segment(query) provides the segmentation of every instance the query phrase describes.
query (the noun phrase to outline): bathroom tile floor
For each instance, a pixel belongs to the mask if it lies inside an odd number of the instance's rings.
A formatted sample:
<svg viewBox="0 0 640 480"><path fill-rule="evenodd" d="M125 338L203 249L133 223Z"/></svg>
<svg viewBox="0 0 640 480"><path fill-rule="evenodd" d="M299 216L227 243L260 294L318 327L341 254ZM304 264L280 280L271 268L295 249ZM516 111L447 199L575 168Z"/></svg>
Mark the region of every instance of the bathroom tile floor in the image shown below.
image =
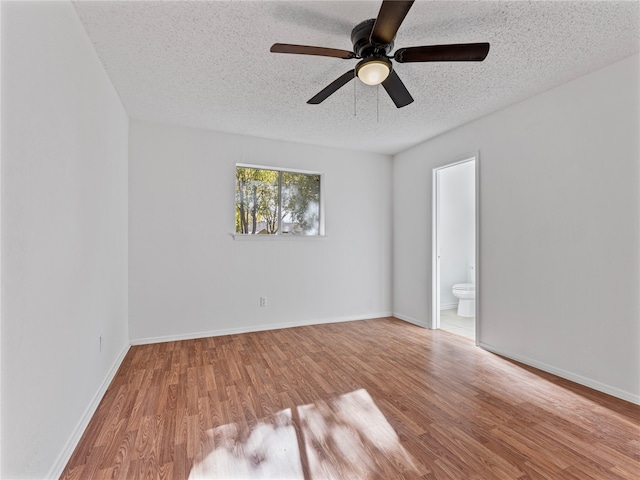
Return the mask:
<svg viewBox="0 0 640 480"><path fill-rule="evenodd" d="M440 313L440 329L452 333L474 340L475 340L475 318L470 318L458 316L455 308L450 310L442 310Z"/></svg>

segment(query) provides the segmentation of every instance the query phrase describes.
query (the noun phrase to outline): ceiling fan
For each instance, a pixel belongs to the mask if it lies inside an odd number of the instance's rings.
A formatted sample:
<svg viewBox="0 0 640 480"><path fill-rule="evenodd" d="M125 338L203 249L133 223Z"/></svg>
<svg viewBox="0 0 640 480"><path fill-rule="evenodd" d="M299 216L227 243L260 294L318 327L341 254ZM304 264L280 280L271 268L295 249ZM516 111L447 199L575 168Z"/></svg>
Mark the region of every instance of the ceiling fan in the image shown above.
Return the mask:
<svg viewBox="0 0 640 480"><path fill-rule="evenodd" d="M299 45L275 43L269 51L277 53L312 55L345 59L361 59L354 69L350 70L331 83L308 101L309 104L319 104L357 76L364 83L370 85L382 84L398 109L413 102L413 98L393 68L392 59L397 63L459 61L484 61L489 51L490 43L477 43L442 45L423 46L400 48L391 56L389 54L393 48L393 41L398 30L414 1L383 0L377 19L365 20L354 27L351 33L353 51L329 48Z"/></svg>

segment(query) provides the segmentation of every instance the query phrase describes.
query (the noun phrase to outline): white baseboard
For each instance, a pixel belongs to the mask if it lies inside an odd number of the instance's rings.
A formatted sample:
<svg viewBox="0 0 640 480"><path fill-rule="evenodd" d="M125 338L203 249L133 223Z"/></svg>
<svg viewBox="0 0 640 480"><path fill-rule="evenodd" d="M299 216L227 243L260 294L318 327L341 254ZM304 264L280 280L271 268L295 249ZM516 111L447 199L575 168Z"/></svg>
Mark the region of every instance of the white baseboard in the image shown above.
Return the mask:
<svg viewBox="0 0 640 480"><path fill-rule="evenodd" d="M126 345L117 357L110 370L101 384L76 426L71 436L46 476L47 479L58 479L62 474L65 467L78 444L106 391L111 382L115 376L130 347Z"/></svg>
<svg viewBox="0 0 640 480"><path fill-rule="evenodd" d="M442 304L440 305L440 309L441 311L446 310L450 310L457 309L458 307L458 303L454 303L450 304Z"/></svg>
<svg viewBox="0 0 640 480"><path fill-rule="evenodd" d="M430 328L430 326L425 323L408 316L401 314L397 313L393 313L393 317L397 318L401 320L421 327L426 328Z"/></svg>
<svg viewBox="0 0 640 480"><path fill-rule="evenodd" d="M479 341L478 346L488 351L511 359L574 382L618 398L640 405L640 396L617 388L560 368L520 355L505 351L501 349Z"/></svg>
<svg viewBox="0 0 640 480"><path fill-rule="evenodd" d="M365 315L349 316L310 320L290 323L283 323L260 325L256 325L236 328L215 330L202 332L196 332L184 334L140 338L130 340L131 345L142 345L167 342L220 336L245 333L249 333L261 331L272 330L305 326L344 322L387 317L393 316L391 312L379 312Z"/></svg>

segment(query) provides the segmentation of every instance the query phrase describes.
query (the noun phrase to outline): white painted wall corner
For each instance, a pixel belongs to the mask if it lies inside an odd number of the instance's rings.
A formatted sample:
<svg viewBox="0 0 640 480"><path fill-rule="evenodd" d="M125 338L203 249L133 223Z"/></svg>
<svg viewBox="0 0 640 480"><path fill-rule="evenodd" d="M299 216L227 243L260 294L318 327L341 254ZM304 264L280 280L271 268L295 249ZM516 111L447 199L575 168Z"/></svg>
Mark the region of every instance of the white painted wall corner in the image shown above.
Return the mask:
<svg viewBox="0 0 640 480"><path fill-rule="evenodd" d="M121 364L130 348L128 344L119 354L107 375L99 387L81 418L74 429L72 435L68 440L46 476L47 479L59 479L63 472L65 467L78 444L89 423L96 411L110 384L114 378Z"/></svg>

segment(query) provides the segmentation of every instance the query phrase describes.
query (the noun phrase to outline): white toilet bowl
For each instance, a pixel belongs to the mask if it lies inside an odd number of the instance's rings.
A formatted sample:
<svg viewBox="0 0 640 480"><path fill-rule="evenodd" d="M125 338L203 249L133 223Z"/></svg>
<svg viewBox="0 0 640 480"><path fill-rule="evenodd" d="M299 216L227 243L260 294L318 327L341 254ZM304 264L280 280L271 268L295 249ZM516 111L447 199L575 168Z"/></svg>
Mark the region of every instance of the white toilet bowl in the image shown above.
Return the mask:
<svg viewBox="0 0 640 480"><path fill-rule="evenodd" d="M457 315L464 317L475 317L475 284L467 283L462 283L460 284L455 284L452 289L452 292L455 297L459 299Z"/></svg>

